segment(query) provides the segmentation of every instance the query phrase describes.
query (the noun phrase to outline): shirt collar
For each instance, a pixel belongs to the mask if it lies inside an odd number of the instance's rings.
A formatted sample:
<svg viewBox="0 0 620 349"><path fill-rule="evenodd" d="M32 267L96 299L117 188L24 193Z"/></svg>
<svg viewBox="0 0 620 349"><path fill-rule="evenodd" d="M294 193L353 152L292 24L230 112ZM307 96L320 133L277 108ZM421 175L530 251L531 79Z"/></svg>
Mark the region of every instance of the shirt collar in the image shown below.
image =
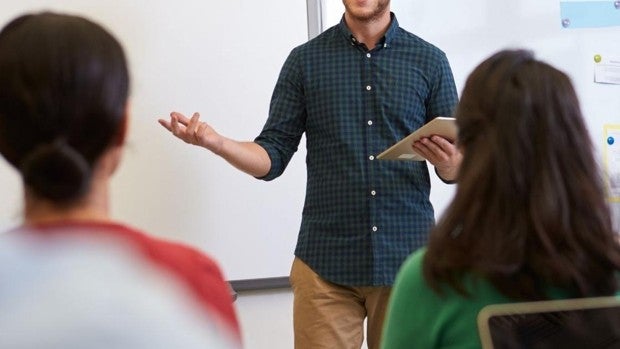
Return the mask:
<svg viewBox="0 0 620 349"><path fill-rule="evenodd" d="M398 31L399 25L395 15L392 11L390 14L391 20L390 24L382 40L384 47L391 46L396 37ZM356 39L345 23L344 15L343 15L338 26L340 31L344 37L347 41L354 45L358 45L360 44ZM374 48L368 48L371 50Z"/></svg>

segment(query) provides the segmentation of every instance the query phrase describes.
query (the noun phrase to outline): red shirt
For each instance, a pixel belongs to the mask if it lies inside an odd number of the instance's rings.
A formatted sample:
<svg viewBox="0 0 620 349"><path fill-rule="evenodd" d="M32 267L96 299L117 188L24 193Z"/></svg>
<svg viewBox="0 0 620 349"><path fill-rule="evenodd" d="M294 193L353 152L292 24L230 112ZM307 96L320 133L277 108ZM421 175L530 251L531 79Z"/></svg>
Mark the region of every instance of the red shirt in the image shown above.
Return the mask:
<svg viewBox="0 0 620 349"><path fill-rule="evenodd" d="M142 232L117 223L68 221L36 225L24 229L28 233L51 236L53 234L61 234L65 237L73 233L82 237L88 235L109 238L117 238L125 245L136 249L137 254L155 267L167 273L181 284L187 287L197 300L211 316L215 315L221 319L230 332L240 340L240 328L232 302L231 290L216 262L203 253L194 248L184 244L154 237Z"/></svg>

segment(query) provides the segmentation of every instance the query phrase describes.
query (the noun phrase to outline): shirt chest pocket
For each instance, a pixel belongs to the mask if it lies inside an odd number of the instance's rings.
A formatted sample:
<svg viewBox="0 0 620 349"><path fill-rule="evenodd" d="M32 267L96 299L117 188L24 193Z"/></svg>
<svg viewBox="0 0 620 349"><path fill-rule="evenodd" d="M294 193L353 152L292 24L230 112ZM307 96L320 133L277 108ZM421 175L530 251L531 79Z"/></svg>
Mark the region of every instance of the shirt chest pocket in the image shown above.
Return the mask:
<svg viewBox="0 0 620 349"><path fill-rule="evenodd" d="M386 118L392 122L402 122L409 127L418 127L426 121L427 102L430 96L431 90L428 80L425 76L415 69L410 69L400 73L384 74L383 78L378 78L378 95L379 103Z"/></svg>

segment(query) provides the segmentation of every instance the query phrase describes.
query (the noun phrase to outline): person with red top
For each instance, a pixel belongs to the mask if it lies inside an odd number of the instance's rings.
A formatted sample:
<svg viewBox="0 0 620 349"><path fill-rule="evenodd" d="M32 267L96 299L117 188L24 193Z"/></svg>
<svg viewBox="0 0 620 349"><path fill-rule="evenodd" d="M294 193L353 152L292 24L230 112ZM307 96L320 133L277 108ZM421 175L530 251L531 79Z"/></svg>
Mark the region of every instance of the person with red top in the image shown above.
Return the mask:
<svg viewBox="0 0 620 349"><path fill-rule="evenodd" d="M114 221L109 214L109 182L121 160L128 122L129 73L122 46L105 28L83 17L45 12L23 15L12 20L0 31L0 153L22 176L24 191L23 224L0 236L0 305L3 310L0 316L0 342L13 348L38 347L69 347L142 348L175 347L241 348L241 335L229 288L216 262L192 247L154 237Z"/></svg>

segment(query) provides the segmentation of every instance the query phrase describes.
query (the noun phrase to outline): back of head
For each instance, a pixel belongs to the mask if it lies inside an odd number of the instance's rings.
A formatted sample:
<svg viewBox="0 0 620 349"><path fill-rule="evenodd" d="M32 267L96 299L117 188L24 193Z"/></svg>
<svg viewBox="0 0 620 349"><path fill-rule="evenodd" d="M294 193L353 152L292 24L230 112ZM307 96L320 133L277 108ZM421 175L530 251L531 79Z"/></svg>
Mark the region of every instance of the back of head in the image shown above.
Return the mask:
<svg viewBox="0 0 620 349"><path fill-rule="evenodd" d="M432 235L428 253L426 274L432 280L452 280L456 271L474 270L490 278L501 291L512 296L527 298L542 297L540 286L546 284L565 286L579 295L614 292L613 269L620 265L620 256L613 234L600 173L593 155L593 147L581 112L576 94L568 77L550 65L535 59L529 51L507 50L495 54L480 64L468 78L456 114L459 131L459 145L464 152L455 198Z"/></svg>
<svg viewBox="0 0 620 349"><path fill-rule="evenodd" d="M129 86L128 72L124 53L121 46L114 37L99 25L81 17L51 13L21 15L5 26L0 33L0 153L19 170L28 189L35 195L58 204L66 204L77 201L89 188L91 169L103 152L116 142L122 134Z"/></svg>
<svg viewBox="0 0 620 349"><path fill-rule="evenodd" d="M570 184L557 182L563 177L569 182L575 175L574 171L588 178L596 177L596 166L592 154L592 147L575 92L569 79L564 73L543 62L536 60L529 51L502 51L492 56L477 67L468 79L457 113L459 129L459 143L465 150L466 160L461 181L465 186L474 174L487 175L494 179L493 188L502 192L496 195L507 195L521 202L526 202L533 193L547 193L540 198L555 200L560 191L570 195ZM487 166L485 171L477 170L478 165Z"/></svg>

